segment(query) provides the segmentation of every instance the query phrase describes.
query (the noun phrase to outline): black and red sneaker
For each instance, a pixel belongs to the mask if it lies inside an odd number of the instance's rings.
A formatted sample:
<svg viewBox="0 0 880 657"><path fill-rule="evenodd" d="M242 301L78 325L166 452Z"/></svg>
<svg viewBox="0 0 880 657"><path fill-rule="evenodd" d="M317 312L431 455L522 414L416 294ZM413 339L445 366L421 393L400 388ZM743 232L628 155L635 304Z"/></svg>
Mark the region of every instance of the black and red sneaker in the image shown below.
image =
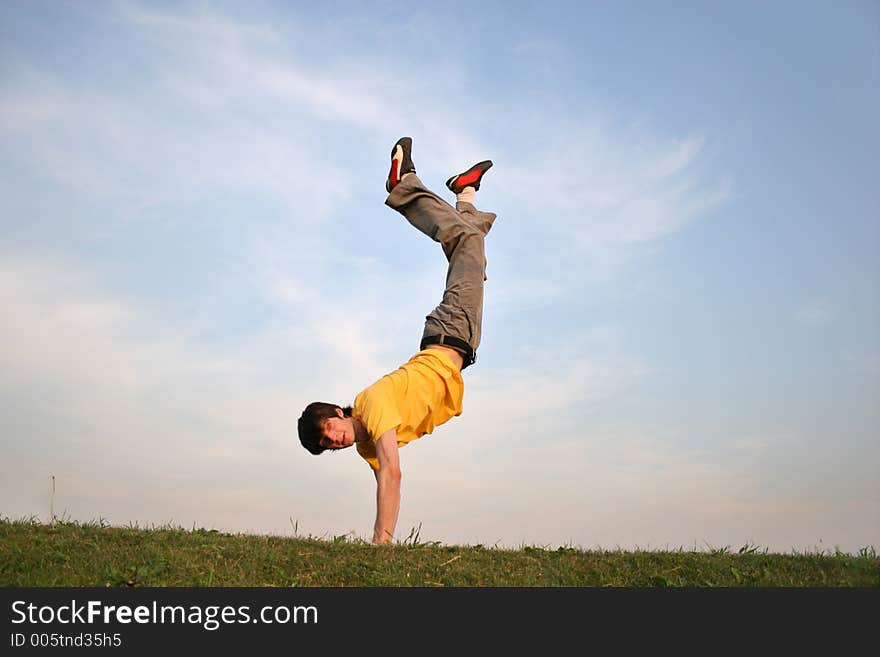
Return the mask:
<svg viewBox="0 0 880 657"><path fill-rule="evenodd" d="M409 173L415 173L415 168L411 158L412 139L409 137L403 137L396 142L392 149L391 154L391 164L389 174L386 183L386 190L389 194L399 182L404 174Z"/></svg>
<svg viewBox="0 0 880 657"><path fill-rule="evenodd" d="M493 162L490 159L476 164L466 171L451 177L446 182L446 187L456 194L460 193L465 187L472 187L479 191L481 178L487 170L493 166Z"/></svg>

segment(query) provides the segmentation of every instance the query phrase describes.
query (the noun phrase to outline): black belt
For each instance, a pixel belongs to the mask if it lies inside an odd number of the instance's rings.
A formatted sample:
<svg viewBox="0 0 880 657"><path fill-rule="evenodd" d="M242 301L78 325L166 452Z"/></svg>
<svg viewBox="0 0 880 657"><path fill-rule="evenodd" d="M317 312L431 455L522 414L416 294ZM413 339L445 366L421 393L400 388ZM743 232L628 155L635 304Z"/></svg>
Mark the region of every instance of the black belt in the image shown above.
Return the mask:
<svg viewBox="0 0 880 657"><path fill-rule="evenodd" d="M468 343L454 336L442 335L432 335L423 337L420 345L420 349L424 349L427 345L438 344L453 347L462 351L464 355L463 360L462 370L475 362L476 357L476 353Z"/></svg>

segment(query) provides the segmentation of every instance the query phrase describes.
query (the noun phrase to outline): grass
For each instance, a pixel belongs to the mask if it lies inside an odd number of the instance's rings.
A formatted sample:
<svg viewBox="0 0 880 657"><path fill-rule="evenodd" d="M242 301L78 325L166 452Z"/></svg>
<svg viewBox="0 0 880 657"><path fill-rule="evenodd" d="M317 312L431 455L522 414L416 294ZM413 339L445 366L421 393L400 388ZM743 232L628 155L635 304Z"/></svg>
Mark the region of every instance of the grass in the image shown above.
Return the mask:
<svg viewBox="0 0 880 657"><path fill-rule="evenodd" d="M482 546L447 546L436 543L420 543L416 531L404 542L378 547L344 535L330 539L230 534L205 529L113 527L102 521L83 523L61 521L47 526L34 519L16 520L0 519L0 587L401 587L880 587L880 562L874 548L864 548L856 555L841 552L776 554L752 545L731 549L657 551L583 550L565 547L554 549L524 546L517 550L488 549Z"/></svg>

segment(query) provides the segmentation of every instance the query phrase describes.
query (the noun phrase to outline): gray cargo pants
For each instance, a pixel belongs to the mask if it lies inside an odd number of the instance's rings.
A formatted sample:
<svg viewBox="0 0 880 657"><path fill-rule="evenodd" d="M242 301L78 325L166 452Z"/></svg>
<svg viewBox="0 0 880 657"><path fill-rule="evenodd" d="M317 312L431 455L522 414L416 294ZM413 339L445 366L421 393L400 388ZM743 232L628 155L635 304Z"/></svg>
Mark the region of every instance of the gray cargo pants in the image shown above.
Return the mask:
<svg viewBox="0 0 880 657"><path fill-rule="evenodd" d="M486 261L484 249L484 239L496 217L494 213L481 212L470 203L458 202L455 208L426 187L416 175L412 174L404 177L391 192L384 203L402 214L415 228L440 243L449 263L444 294L441 303L427 316L420 349L433 342L456 347L465 353L464 368L473 363L480 343ZM457 341L463 341L465 345L460 346Z"/></svg>

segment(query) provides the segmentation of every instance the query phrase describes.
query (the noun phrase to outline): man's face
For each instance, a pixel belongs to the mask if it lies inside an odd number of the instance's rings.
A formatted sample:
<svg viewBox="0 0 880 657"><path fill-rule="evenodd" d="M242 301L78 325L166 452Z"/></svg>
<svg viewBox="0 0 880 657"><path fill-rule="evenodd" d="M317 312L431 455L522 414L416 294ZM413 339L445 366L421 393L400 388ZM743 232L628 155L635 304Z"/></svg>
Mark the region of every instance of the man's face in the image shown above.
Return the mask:
<svg viewBox="0 0 880 657"><path fill-rule="evenodd" d="M355 433L352 419L344 416L341 409L337 409L337 417L330 418L325 420L322 429L322 436L319 444L326 449L342 449L351 446L355 441Z"/></svg>

